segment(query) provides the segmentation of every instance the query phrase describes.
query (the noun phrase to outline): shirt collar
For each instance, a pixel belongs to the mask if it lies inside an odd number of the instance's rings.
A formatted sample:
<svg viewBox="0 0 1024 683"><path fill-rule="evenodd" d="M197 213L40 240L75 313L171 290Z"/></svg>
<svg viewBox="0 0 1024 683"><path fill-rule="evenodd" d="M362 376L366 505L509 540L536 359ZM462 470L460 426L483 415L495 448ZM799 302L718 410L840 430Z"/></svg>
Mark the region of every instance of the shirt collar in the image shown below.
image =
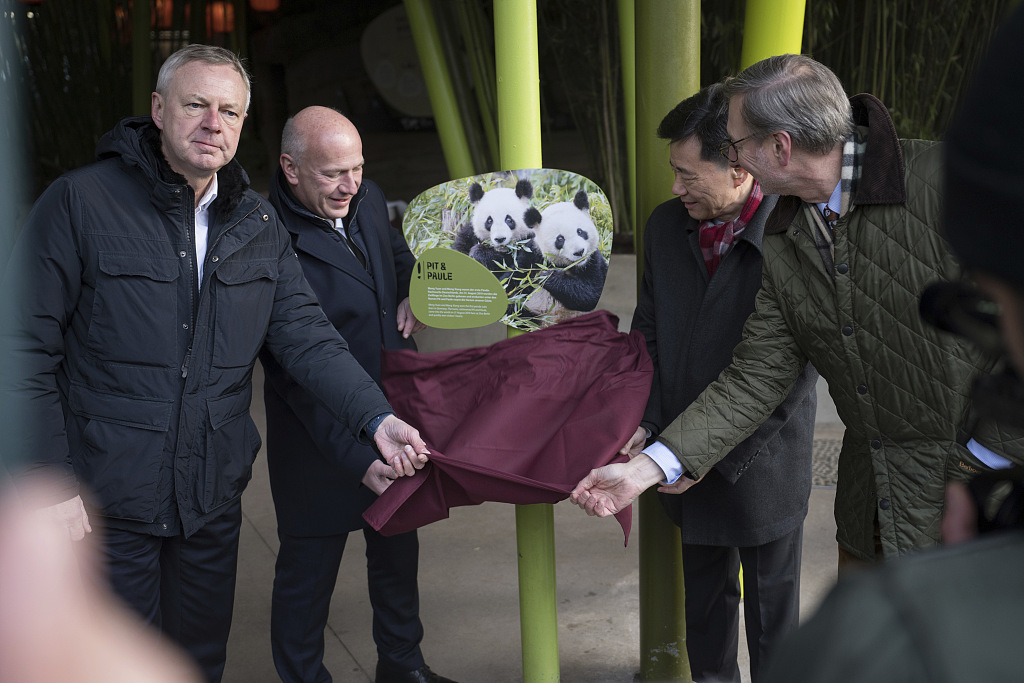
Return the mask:
<svg viewBox="0 0 1024 683"><path fill-rule="evenodd" d="M827 203L817 203L818 210L823 212L826 206L838 215L840 213L842 192L842 180L837 184Z"/></svg>
<svg viewBox="0 0 1024 683"><path fill-rule="evenodd" d="M217 174L215 173L207 191L201 199L197 203L195 209L196 212L207 211L218 195L219 187Z"/></svg>

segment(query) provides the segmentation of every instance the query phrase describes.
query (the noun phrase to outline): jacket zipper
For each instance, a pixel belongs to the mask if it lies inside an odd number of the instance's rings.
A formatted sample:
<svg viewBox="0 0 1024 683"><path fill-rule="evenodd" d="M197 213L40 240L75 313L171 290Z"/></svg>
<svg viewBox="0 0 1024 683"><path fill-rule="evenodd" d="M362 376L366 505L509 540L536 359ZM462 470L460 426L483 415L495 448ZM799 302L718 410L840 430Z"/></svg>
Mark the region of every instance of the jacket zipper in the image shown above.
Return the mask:
<svg viewBox="0 0 1024 683"><path fill-rule="evenodd" d="M260 208L261 202L257 201L255 206L250 210L241 216L236 221L220 232L212 244L208 244L207 253L207 257L212 252L223 236ZM192 351L192 346L190 345L187 351L181 368L182 374L182 378L187 378L188 374ZM194 295L194 287L192 292L190 292L190 299L192 303L192 338L194 341L194 335L196 327L197 312ZM195 276L195 272L193 272L193 279ZM195 249L193 245L193 254Z"/></svg>
<svg viewBox="0 0 1024 683"><path fill-rule="evenodd" d="M195 198L194 193L188 185L184 191L186 195L186 204L184 216L186 237L190 252L189 256L190 282L189 290L190 312L190 342L182 366L182 378L187 378L188 368L192 351L192 343L194 339L196 314L196 305L195 296L197 288L197 275L198 267L195 240L195 210L194 206Z"/></svg>

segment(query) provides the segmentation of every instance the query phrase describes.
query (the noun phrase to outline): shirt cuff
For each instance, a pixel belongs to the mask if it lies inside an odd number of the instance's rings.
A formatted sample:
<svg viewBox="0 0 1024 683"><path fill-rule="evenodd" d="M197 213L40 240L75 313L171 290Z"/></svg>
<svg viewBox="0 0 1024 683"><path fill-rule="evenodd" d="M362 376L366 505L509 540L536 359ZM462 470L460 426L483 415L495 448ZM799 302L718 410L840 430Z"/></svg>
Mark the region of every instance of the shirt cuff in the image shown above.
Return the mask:
<svg viewBox="0 0 1024 683"><path fill-rule="evenodd" d="M1013 463L1007 459L984 446L972 438L966 445L968 449L977 459L990 468L995 470L1004 469L1011 467Z"/></svg>
<svg viewBox="0 0 1024 683"><path fill-rule="evenodd" d="M394 414L390 412L385 412L371 419L364 428L366 435L372 440L380 424L389 416Z"/></svg>
<svg viewBox="0 0 1024 683"><path fill-rule="evenodd" d="M647 446L642 452L650 457L662 470L665 476L662 484L667 485L674 484L682 474L683 470L682 466L675 454L666 446L660 442L656 441Z"/></svg>

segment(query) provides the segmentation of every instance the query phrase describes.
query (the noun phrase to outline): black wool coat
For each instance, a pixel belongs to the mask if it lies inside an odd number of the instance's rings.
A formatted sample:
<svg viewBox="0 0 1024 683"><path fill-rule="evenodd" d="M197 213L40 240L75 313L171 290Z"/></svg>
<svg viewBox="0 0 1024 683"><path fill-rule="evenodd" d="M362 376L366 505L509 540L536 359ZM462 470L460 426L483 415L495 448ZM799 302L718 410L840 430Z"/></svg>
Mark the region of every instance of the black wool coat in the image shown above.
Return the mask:
<svg viewBox="0 0 1024 683"><path fill-rule="evenodd" d="M390 225L384 193L371 180L364 180L351 204L349 233L369 259L365 270L332 227L333 223L308 212L293 196L279 167L271 184L270 200L287 228L307 281L318 297L329 320L348 343L352 355L380 386L381 349L416 348L411 338L403 339L397 328L397 305L407 296L414 260L399 229ZM293 382L271 357L262 356L265 373L264 395L267 415L267 450L270 481L280 529L295 536L324 536L363 528L362 512L377 498L360 481L377 454L372 447L360 442L310 394Z"/></svg>
<svg viewBox="0 0 1024 683"><path fill-rule="evenodd" d="M642 332L655 365L651 394L642 424L656 436L696 398L731 361L732 350L740 340L744 321L754 309L754 298L761 285L761 242L765 221L778 198L766 195L754 216L711 278L700 250L698 222L690 217L677 197L658 206L650 215L644 235L644 275L631 327ZM777 539L799 526L806 515L811 482L811 458L816 402L815 385L818 373L808 364L786 400L763 425L713 468L700 483L680 495L658 494L667 512L682 529L683 543L740 547L757 546Z"/></svg>

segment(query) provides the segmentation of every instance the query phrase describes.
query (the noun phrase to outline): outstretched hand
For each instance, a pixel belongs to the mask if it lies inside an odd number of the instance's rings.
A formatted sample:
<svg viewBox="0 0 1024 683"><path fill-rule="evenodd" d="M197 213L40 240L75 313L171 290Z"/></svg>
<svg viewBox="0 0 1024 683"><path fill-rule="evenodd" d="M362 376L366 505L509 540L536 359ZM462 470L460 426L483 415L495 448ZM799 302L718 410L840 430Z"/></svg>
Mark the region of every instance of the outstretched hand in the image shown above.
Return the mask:
<svg viewBox="0 0 1024 683"><path fill-rule="evenodd" d="M410 476L423 467L428 460L429 452L424 441L417 430L393 415L388 415L381 423L374 434L374 440L379 450L387 462L393 469L397 476Z"/></svg>
<svg viewBox="0 0 1024 683"><path fill-rule="evenodd" d="M592 516L604 517L616 514L627 507L645 490L663 478L664 474L659 466L648 456L642 455L624 463L615 463L595 469L576 486L570 495L570 500Z"/></svg>

